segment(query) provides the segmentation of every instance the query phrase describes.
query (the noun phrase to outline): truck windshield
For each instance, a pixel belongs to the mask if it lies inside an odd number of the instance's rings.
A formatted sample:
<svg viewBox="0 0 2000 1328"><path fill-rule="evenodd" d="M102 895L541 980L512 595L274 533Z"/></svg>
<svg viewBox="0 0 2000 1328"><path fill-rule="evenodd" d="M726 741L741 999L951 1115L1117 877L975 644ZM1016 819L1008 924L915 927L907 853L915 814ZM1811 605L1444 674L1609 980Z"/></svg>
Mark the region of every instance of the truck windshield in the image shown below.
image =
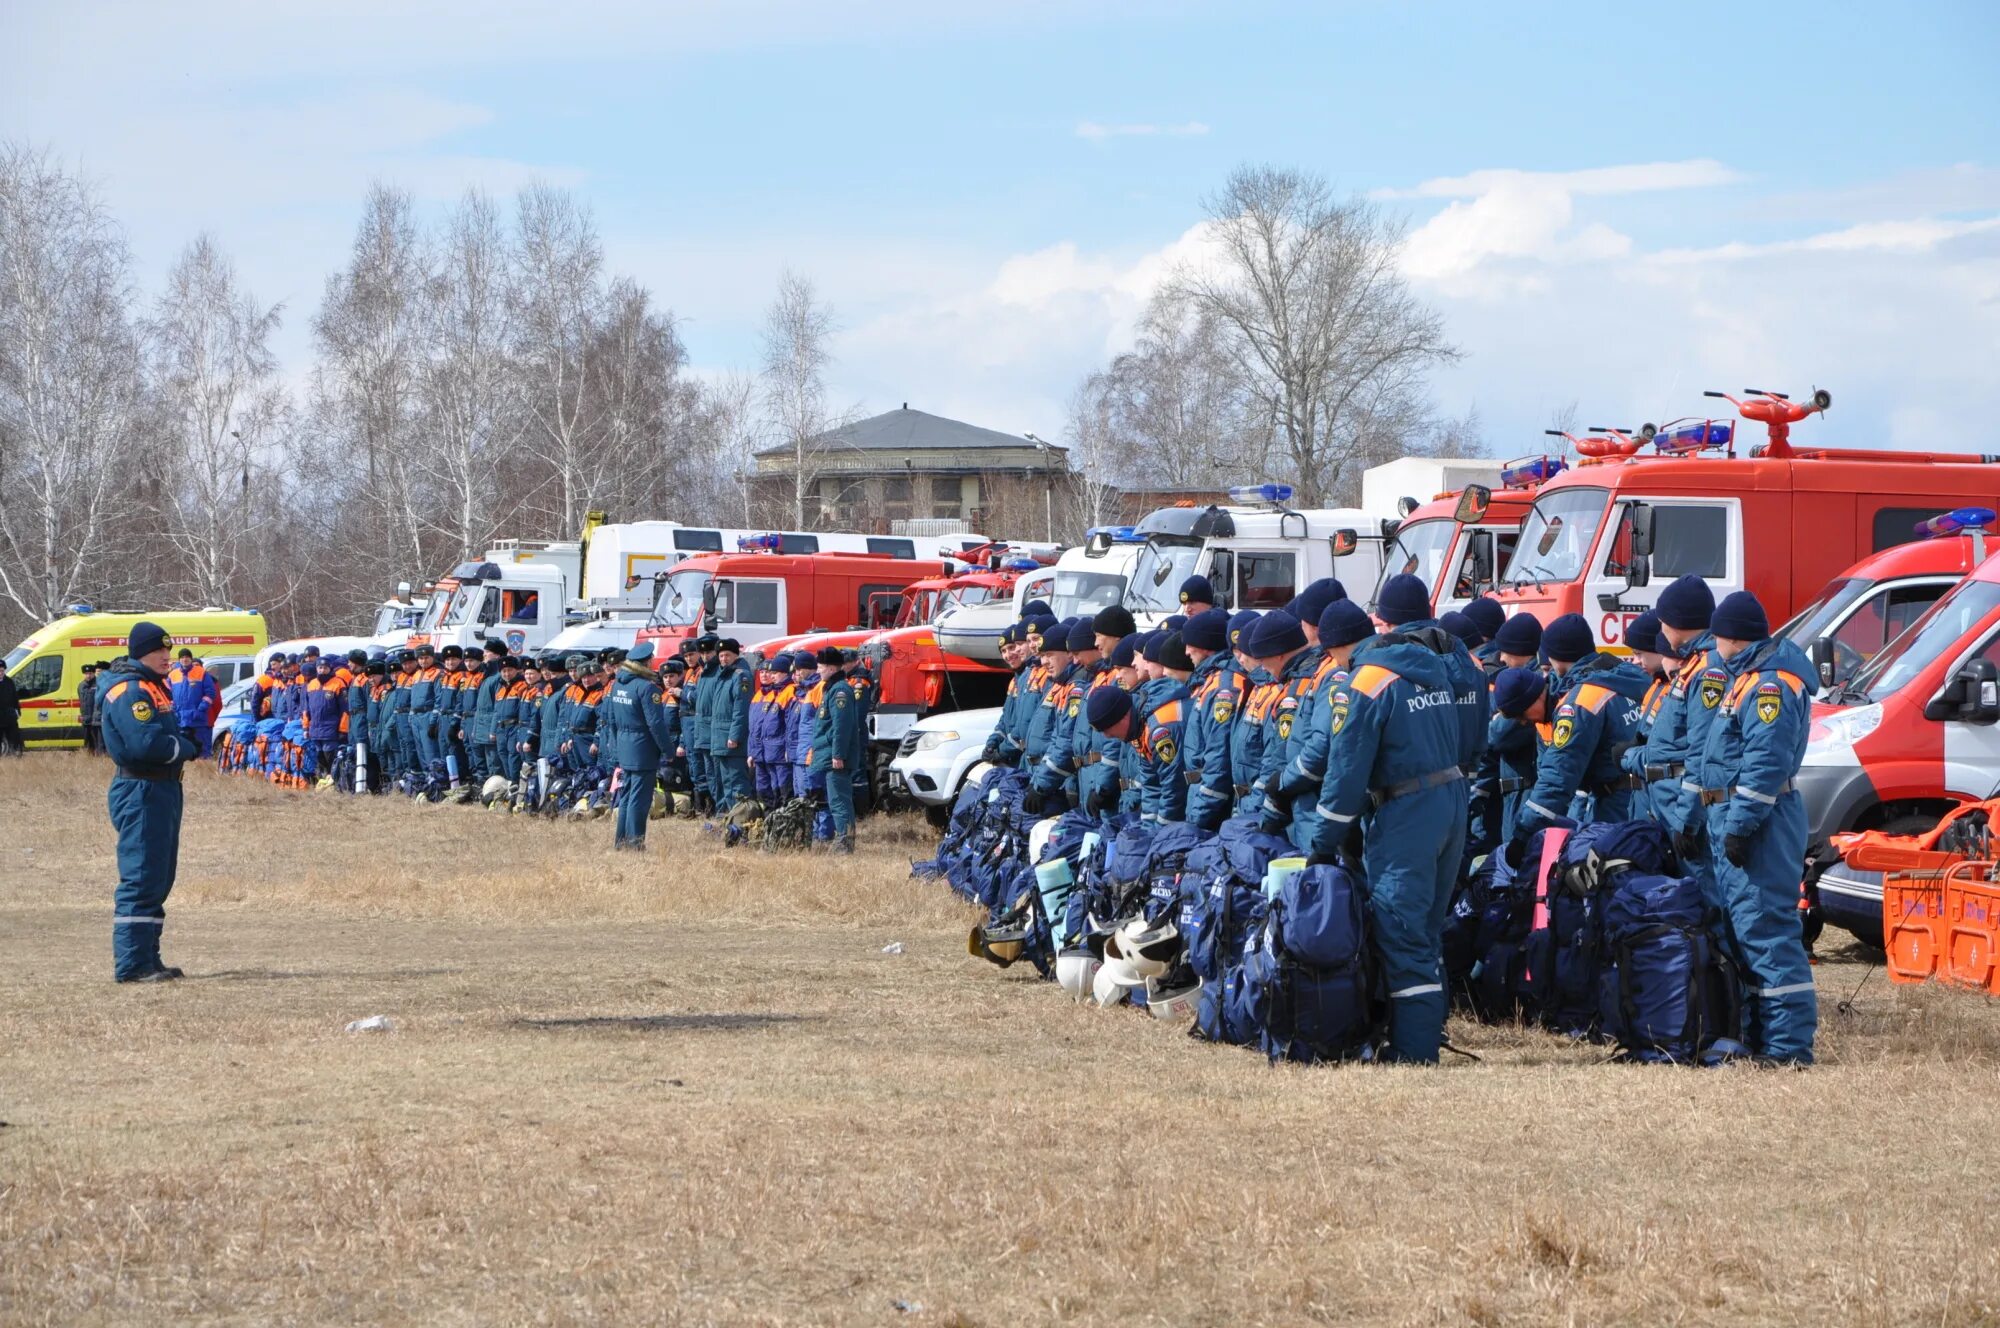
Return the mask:
<svg viewBox="0 0 2000 1328"><path fill-rule="evenodd" d="M1565 488L1538 499L1524 524L1503 580L1516 585L1574 581L1582 576L1608 506L1609 491L1595 488Z"/></svg>
<svg viewBox="0 0 2000 1328"><path fill-rule="evenodd" d="M1089 615L1093 616L1101 609L1119 605L1125 593L1126 578L1119 574L1064 570L1057 572L1049 598L1050 611L1059 619Z"/></svg>
<svg viewBox="0 0 2000 1328"><path fill-rule="evenodd" d="M453 596L443 622L444 626L457 626L472 620L477 613L480 622L490 622L493 618L484 609L488 588L483 584L475 583L459 587Z"/></svg>
<svg viewBox="0 0 2000 1328"><path fill-rule="evenodd" d="M1154 535L1137 557L1124 601L1129 610L1170 615L1179 612L1178 592L1181 584L1195 573L1202 555L1202 541L1191 538ZM1057 589L1060 595L1061 576L1059 572Z"/></svg>
<svg viewBox="0 0 2000 1328"><path fill-rule="evenodd" d="M454 601L453 594L441 589L431 596L418 621L418 629L427 632L433 632L440 626L448 609Z"/></svg>
<svg viewBox="0 0 2000 1328"><path fill-rule="evenodd" d="M27 658L31 652L28 647L22 646L9 651L6 655L4 661L6 670L11 674L23 660Z"/></svg>
<svg viewBox="0 0 2000 1328"><path fill-rule="evenodd" d="M1868 591L1874 583L1864 578L1847 578L1832 582L1823 593L1781 629L1778 634L1803 648L1819 637L1827 634L1831 626L1847 608Z"/></svg>
<svg viewBox="0 0 2000 1328"><path fill-rule="evenodd" d="M992 587L979 583L954 587L947 591L937 609L938 616L952 609L969 607L985 603L994 597L994 591Z"/></svg>
<svg viewBox="0 0 2000 1328"><path fill-rule="evenodd" d="M1373 599L1379 599L1382 584L1395 575L1410 574L1419 576L1428 591L1435 595L1443 569L1443 563L1452 546L1457 530L1457 522L1447 518L1426 520L1403 526L1385 550L1385 564Z"/></svg>
<svg viewBox="0 0 2000 1328"><path fill-rule="evenodd" d="M700 569L683 569L671 573L667 578L649 623L655 626L691 626L697 624L702 611L703 589L712 574Z"/></svg>
<svg viewBox="0 0 2000 1328"><path fill-rule="evenodd" d="M1869 702L1884 700L1926 669L1935 660L1958 645L2000 605L2000 583L1968 580L1959 584L1884 649L1871 664L1857 675L1848 691L1864 693Z"/></svg>

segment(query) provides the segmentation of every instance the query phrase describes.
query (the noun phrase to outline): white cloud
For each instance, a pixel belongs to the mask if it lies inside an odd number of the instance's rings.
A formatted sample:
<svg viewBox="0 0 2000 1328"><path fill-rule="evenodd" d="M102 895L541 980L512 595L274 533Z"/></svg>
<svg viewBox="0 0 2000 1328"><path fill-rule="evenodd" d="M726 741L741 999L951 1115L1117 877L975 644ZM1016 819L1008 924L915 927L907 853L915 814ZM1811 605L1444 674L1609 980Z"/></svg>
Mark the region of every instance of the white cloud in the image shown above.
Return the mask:
<svg viewBox="0 0 2000 1328"><path fill-rule="evenodd" d="M1699 393L1755 383L1784 390L1826 385L1836 395L1835 411L1806 428L1810 439L1833 444L1979 450L1953 433L2000 410L2000 386L1990 373L1991 350L2000 337L2000 216L1942 218L1912 210L1756 242L1651 250L1590 217L1590 196L1648 188L1695 188L1722 181L1727 169L1669 172L1651 166L1565 173L1485 171L1424 187L1422 196L1452 199L1411 234L1403 265L1417 292L1437 305L1467 359L1439 379L1447 411L1475 402L1499 431L1492 441L1498 451L1525 450L1555 407L1574 399L1586 415L1656 421L1713 407Z"/></svg>
<svg viewBox="0 0 2000 1328"><path fill-rule="evenodd" d="M1091 141L1102 141L1114 138L1158 136L1183 137L1208 135L1211 126L1198 121L1190 121L1178 124L1141 123L1109 124L1082 120L1075 127L1074 136Z"/></svg>
<svg viewBox="0 0 2000 1328"><path fill-rule="evenodd" d="M1709 187L1735 183L1745 177L1711 158L1682 161L1623 165L1559 172L1541 172L1512 169L1485 169L1461 176L1432 178L1410 189L1380 189L1370 195L1377 199L1450 198L1478 197L1511 187L1559 191L1567 195L1602 195Z"/></svg>

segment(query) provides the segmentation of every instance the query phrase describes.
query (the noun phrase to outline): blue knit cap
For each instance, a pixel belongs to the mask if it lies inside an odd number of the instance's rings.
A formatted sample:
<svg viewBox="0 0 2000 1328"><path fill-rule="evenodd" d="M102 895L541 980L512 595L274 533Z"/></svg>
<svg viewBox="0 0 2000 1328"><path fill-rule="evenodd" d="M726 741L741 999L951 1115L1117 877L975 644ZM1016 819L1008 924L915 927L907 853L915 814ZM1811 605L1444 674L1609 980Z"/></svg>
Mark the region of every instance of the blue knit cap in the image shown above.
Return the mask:
<svg viewBox="0 0 2000 1328"><path fill-rule="evenodd" d="M1067 637L1068 648L1073 652L1095 650L1095 632L1091 619L1079 618L1072 626Z"/></svg>
<svg viewBox="0 0 2000 1328"><path fill-rule="evenodd" d="M1634 618L1625 629L1625 645L1635 652L1665 653L1665 643L1660 634L1658 614L1648 611Z"/></svg>
<svg viewBox="0 0 2000 1328"><path fill-rule="evenodd" d="M1305 648L1308 643L1298 619L1283 611L1274 611L1262 616L1247 636L1246 652L1253 658L1260 659L1272 658Z"/></svg>
<svg viewBox="0 0 2000 1328"><path fill-rule="evenodd" d="M1230 619L1226 611L1219 609L1209 609L1190 618L1182 630L1183 645L1211 651L1222 651L1227 645Z"/></svg>
<svg viewBox="0 0 2000 1328"><path fill-rule="evenodd" d="M1716 604L1712 590L1702 578L1689 573L1677 579L1662 590L1655 606L1661 623L1677 630L1709 630Z"/></svg>
<svg viewBox="0 0 2000 1328"><path fill-rule="evenodd" d="M1478 628L1484 641L1492 641L1507 619L1505 611L1498 602L1487 596L1480 596L1466 605L1463 612Z"/></svg>
<svg viewBox="0 0 2000 1328"><path fill-rule="evenodd" d="M1516 667L1503 670L1496 678L1493 691L1493 702L1496 712L1511 718L1521 718L1534 703L1543 696L1546 690L1546 679L1538 669Z"/></svg>
<svg viewBox="0 0 2000 1328"><path fill-rule="evenodd" d="M1110 653L1109 659L1113 667L1122 668L1132 666L1136 657L1141 637L1135 634L1121 638Z"/></svg>
<svg viewBox="0 0 2000 1328"><path fill-rule="evenodd" d="M1089 691L1085 708L1087 721L1094 730L1103 731L1117 724L1133 711L1132 697L1123 688L1115 686L1098 686Z"/></svg>
<svg viewBox="0 0 2000 1328"><path fill-rule="evenodd" d="M1260 616L1257 611L1245 609L1236 613L1229 618L1229 642L1232 649L1247 648L1246 634L1254 625Z"/></svg>
<svg viewBox="0 0 2000 1328"><path fill-rule="evenodd" d="M1594 635L1588 621L1580 614L1572 613L1559 616L1546 627L1542 637L1542 650L1552 662L1574 663L1594 653L1596 646Z"/></svg>
<svg viewBox="0 0 2000 1328"><path fill-rule="evenodd" d="M1428 589L1420 578L1408 573L1400 573L1390 578L1383 586L1376 603L1376 614L1386 623L1397 625L1429 618L1433 612Z"/></svg>
<svg viewBox="0 0 2000 1328"><path fill-rule="evenodd" d="M1348 598L1344 588L1336 578L1326 577L1312 582L1294 598L1286 610L1303 623L1312 623L1316 628L1320 616L1330 603Z"/></svg>
<svg viewBox="0 0 2000 1328"><path fill-rule="evenodd" d="M143 621L134 625L128 636L128 656L135 659L141 658L171 644L171 638L164 628L149 621Z"/></svg>
<svg viewBox="0 0 2000 1328"><path fill-rule="evenodd" d="M1374 625L1366 612L1352 600L1343 598L1330 603L1322 613L1317 624L1322 647L1337 647L1356 643L1374 635Z"/></svg>
<svg viewBox="0 0 2000 1328"><path fill-rule="evenodd" d="M1192 601L1214 605L1215 595L1210 582L1205 576L1196 575L1189 577L1182 582L1178 590L1178 602L1186 604Z"/></svg>
<svg viewBox="0 0 2000 1328"><path fill-rule="evenodd" d="M1508 617L1493 639L1499 653L1527 657L1536 656L1540 650L1543 634L1542 624L1531 613L1521 612Z"/></svg>
<svg viewBox="0 0 2000 1328"><path fill-rule="evenodd" d="M1478 628L1465 613L1457 611L1448 611L1439 617L1438 624L1447 632L1465 643L1469 649L1483 643Z"/></svg>
<svg viewBox="0 0 2000 1328"><path fill-rule="evenodd" d="M1767 616L1763 607L1754 595L1747 591L1737 591L1728 595L1716 606L1708 628L1718 638L1753 642L1767 639L1771 633Z"/></svg>

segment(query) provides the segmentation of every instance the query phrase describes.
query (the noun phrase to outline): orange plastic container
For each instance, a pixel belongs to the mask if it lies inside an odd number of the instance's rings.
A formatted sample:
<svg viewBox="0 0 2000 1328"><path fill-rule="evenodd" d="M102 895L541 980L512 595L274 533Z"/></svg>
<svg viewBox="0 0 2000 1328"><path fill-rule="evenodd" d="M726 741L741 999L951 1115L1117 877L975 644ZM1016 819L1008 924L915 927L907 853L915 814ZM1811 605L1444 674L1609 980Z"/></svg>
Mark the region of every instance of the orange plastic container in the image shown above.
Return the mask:
<svg viewBox="0 0 2000 1328"><path fill-rule="evenodd" d="M2000 884L1986 879L1988 864L1968 863L1947 873L1943 881L1944 943L1938 974L1952 984L2000 995Z"/></svg>
<svg viewBox="0 0 2000 1328"><path fill-rule="evenodd" d="M1887 973L1894 983L1923 983L1940 974L1946 948L1944 876L1936 872L1901 872L1888 874L1884 881L1884 929Z"/></svg>

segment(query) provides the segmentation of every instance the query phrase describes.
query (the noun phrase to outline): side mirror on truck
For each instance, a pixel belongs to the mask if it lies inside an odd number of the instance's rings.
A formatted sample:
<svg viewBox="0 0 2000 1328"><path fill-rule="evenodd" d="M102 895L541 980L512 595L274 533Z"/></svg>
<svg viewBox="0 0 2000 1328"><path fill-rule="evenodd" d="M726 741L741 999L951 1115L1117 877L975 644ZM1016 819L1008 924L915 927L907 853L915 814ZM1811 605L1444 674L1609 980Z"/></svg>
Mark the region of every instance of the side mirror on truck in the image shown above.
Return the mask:
<svg viewBox="0 0 2000 1328"><path fill-rule="evenodd" d="M1814 667L1820 688L1831 687L1837 680L1837 658L1834 641L1830 637L1822 636L1813 640L1808 647L1808 655Z"/></svg>
<svg viewBox="0 0 2000 1328"><path fill-rule="evenodd" d="M1992 660L1974 659L1959 666L1939 694L1924 708L1925 719L1990 725L2000 721L2000 669Z"/></svg>
<svg viewBox="0 0 2000 1328"><path fill-rule="evenodd" d="M1629 559L1625 578L1628 589L1642 588L1650 583L1650 555L1654 548L1655 510L1649 505L1634 501L1627 508Z"/></svg>
<svg viewBox="0 0 2000 1328"><path fill-rule="evenodd" d="M1464 578L1470 582L1469 589L1472 597L1479 596L1492 586L1495 574L1494 561L1494 532L1490 530L1472 530L1467 533L1468 541Z"/></svg>

